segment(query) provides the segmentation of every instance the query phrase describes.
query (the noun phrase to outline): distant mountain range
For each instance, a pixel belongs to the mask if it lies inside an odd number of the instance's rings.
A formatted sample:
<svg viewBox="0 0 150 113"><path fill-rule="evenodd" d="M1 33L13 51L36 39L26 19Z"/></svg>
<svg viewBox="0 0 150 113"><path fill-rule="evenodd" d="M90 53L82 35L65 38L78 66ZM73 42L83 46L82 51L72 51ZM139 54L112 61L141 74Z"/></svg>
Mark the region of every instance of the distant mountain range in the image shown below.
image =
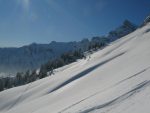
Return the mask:
<svg viewBox="0 0 150 113"><path fill-rule="evenodd" d="M90 43L96 41L105 41L102 39L105 39L109 42L111 42L136 30L137 26L127 20L125 20L121 26L112 31L108 33L108 35L101 37L93 37L90 42L88 39L83 39L82 41L76 42L58 42L52 41L51 43L47 44L38 44L34 43L29 45L17 48L0 48L0 73L11 73L9 74L15 73L19 71L25 71L29 69L34 69L38 68L43 64L47 62L48 60L53 59L60 56L61 54L66 52L71 51L78 49L85 51L87 50Z"/></svg>

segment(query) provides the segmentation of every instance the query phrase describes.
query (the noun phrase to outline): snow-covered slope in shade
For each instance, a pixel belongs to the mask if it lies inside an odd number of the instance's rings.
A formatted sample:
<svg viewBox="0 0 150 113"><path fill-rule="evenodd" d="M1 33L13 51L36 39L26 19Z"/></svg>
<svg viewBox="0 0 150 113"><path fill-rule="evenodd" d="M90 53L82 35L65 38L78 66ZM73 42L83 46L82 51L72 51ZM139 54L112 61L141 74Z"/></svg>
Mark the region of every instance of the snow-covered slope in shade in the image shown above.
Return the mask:
<svg viewBox="0 0 150 113"><path fill-rule="evenodd" d="M150 53L150 32L147 31L150 29L150 24L147 24L146 26L137 30L131 34L120 39L114 42L104 49L97 52L92 55L86 59L80 60L61 69L59 69L55 75L37 81L26 85L4 91L0 93L0 113L90 113L149 113L150 111Z"/></svg>

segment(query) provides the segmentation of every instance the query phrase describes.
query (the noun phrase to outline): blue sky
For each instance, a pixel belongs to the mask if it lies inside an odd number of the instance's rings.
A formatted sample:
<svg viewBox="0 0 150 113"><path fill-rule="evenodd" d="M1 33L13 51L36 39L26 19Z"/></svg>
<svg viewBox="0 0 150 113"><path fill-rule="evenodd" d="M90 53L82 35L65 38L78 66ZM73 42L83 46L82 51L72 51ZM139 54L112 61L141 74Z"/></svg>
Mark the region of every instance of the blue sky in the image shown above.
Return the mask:
<svg viewBox="0 0 150 113"><path fill-rule="evenodd" d="M103 35L108 33L111 30L118 26L126 19L130 20L136 24L140 24L146 16L150 14L150 0L0 0L0 47L17 47L32 43L34 42L39 43L49 43L54 40L63 42L72 41L76 41L80 40L84 38L89 38L93 36Z"/></svg>

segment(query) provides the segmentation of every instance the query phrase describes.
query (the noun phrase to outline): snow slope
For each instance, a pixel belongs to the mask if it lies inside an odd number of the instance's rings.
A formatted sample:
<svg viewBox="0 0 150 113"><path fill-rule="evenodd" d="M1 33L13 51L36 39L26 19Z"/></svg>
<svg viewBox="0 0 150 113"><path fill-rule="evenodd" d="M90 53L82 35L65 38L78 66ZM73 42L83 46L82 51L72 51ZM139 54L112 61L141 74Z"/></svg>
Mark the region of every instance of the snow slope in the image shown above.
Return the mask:
<svg viewBox="0 0 150 113"><path fill-rule="evenodd" d="M26 85L0 92L0 113L149 113L150 111L150 106L149 108L150 100L150 59L149 61L150 55L150 24L147 25L124 37L112 43L107 47L93 54L86 59L80 60L79 61L57 70L55 75L37 81Z"/></svg>

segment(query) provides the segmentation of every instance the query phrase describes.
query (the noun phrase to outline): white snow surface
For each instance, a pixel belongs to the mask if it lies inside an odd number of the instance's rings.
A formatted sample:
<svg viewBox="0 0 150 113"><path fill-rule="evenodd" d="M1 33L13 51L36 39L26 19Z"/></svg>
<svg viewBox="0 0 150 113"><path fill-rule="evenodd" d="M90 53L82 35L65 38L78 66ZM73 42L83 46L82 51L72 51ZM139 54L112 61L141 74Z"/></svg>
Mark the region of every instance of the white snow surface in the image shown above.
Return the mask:
<svg viewBox="0 0 150 113"><path fill-rule="evenodd" d="M134 32L114 42L105 48L93 54L89 57L64 67L58 69L55 75L42 79L26 85L14 88L0 92L0 113L150 113L150 55L150 32L146 32L150 30L150 24L143 27L138 29Z"/></svg>

